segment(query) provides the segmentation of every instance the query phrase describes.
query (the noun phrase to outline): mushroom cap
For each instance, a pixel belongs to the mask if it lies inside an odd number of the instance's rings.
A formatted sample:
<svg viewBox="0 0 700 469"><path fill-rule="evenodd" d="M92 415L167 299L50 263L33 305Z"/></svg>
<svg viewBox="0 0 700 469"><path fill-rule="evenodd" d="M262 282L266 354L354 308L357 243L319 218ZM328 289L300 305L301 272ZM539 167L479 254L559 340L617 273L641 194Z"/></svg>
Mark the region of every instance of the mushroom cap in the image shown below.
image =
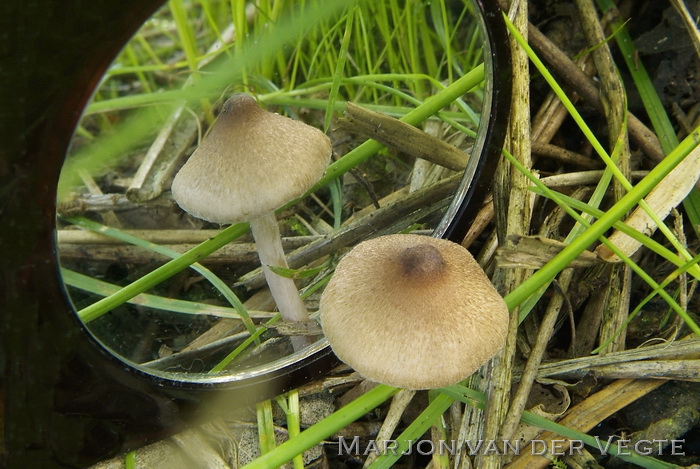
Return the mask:
<svg viewBox="0 0 700 469"><path fill-rule="evenodd" d="M332 152L331 142L323 132L302 122L263 110L251 96L237 93L226 101L219 116L201 143L175 177L171 188L173 196L182 209L194 216L207 221L224 224L250 220L277 209L307 191L324 174Z"/></svg>
<svg viewBox="0 0 700 469"><path fill-rule="evenodd" d="M333 277L326 287L320 302L322 328L335 354L344 362L370 380L408 389L429 389L453 384L469 376L503 347L508 328L509 314L506 304L481 268L468 251L460 245L447 240L417 235L399 234L379 237L358 244L339 262Z"/></svg>

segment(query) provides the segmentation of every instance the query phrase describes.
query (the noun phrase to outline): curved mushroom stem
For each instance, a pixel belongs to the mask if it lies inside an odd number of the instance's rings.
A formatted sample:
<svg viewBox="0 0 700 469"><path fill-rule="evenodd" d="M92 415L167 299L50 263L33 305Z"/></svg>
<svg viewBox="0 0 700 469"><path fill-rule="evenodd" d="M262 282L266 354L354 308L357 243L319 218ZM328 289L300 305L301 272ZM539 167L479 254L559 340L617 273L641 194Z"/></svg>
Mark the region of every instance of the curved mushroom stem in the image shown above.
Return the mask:
<svg viewBox="0 0 700 469"><path fill-rule="evenodd" d="M293 280L276 274L270 270L269 266L288 267L282 246L280 232L274 212L270 212L249 222L263 270L268 286L275 301L282 318L286 321L309 321L309 316ZM305 337L292 337L292 343L295 350L299 349L309 344L310 340Z"/></svg>

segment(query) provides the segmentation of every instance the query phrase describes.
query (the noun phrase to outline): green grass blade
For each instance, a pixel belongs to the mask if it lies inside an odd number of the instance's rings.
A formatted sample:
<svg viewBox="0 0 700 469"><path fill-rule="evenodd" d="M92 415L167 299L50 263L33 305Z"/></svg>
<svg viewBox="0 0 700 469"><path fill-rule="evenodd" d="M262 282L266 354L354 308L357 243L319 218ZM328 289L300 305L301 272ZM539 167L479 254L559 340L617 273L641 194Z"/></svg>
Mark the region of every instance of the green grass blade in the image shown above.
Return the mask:
<svg viewBox="0 0 700 469"><path fill-rule="evenodd" d="M278 266L268 265L267 267L274 273L283 277L294 279L298 279L311 277L316 275L321 272L329 266L332 262L332 258L330 258L317 267L306 269L295 269L282 267Z"/></svg>
<svg viewBox="0 0 700 469"><path fill-rule="evenodd" d="M635 187L629 187L629 192L579 237L575 239L553 259L526 280L505 298L507 304L512 308L520 304L531 295L551 280L585 249L589 246L617 221L624 218L625 214L637 204L643 205L643 197L648 193L691 151L695 148L700 140L700 127L685 139L658 165L643 179ZM592 134L576 109L567 107L568 111L574 116L582 129L588 129L587 135L601 157L605 154L609 169L618 177L622 177L622 181L626 181L612 162L605 151ZM505 15L506 26L522 47L526 49L530 58L540 71L547 70ZM552 79L550 80L545 76L552 89L557 90L558 95L565 96L560 86ZM680 252L686 251L685 255L689 260L692 256L680 245Z"/></svg>
<svg viewBox="0 0 700 469"><path fill-rule="evenodd" d="M219 99L222 93L233 83L239 83L244 70L249 70L275 56L280 50L322 21L332 17L355 4L353 0L316 3L305 8L303 14L291 14L265 31L254 43L250 44L232 58L222 57L210 64L197 82L185 88L173 90L163 90L157 93L126 96L119 99L124 103L129 102L131 107L148 108L140 109L127 119L117 132L101 140L100 144L83 149L69 158L64 166L62 176L59 182L59 200L64 200L73 186L80 183L76 168L94 169L102 167L108 162L112 165L120 156L130 154L138 145L142 144L161 127L164 121L163 115L168 114L162 106L169 108L184 102L194 107L198 106L202 99ZM90 112L103 104L97 102L88 106L86 112ZM158 109L151 108L156 104L161 105Z"/></svg>
<svg viewBox="0 0 700 469"><path fill-rule="evenodd" d="M217 306L207 304L157 296L144 293L131 298L128 303L154 309L192 315L206 315L224 318L242 319L239 313L236 309ZM122 287L96 279L70 270L65 268L61 268L61 274L65 283L70 286L76 288L101 296L108 296L119 291ZM78 315L83 322L89 322L78 313Z"/></svg>
<svg viewBox="0 0 700 469"><path fill-rule="evenodd" d="M263 455L273 450L276 445L274 424L272 414L272 405L271 400L266 400L261 402L257 403L256 409L257 419L257 424L260 450Z"/></svg>
<svg viewBox="0 0 700 469"><path fill-rule="evenodd" d="M678 267L682 267L688 264L692 264L692 260L687 262L670 250L652 238L640 232L621 221L619 221L613 224L613 228L620 231L634 239L651 251L657 254ZM556 192L558 199L572 208L578 210L596 218L600 218L604 212L586 203L570 197L559 192L553 191ZM687 272L700 281L700 266L690 265ZM550 198L550 193L542 191L539 187L530 189L538 195Z"/></svg>
<svg viewBox="0 0 700 469"><path fill-rule="evenodd" d="M135 451L129 451L124 457L124 459L125 469L135 469L137 468L136 461L136 455Z"/></svg>
<svg viewBox="0 0 700 469"><path fill-rule="evenodd" d="M534 52L527 42L513 25L505 14L503 15L508 29L518 43L526 52L530 59L543 76L554 92L558 96L570 115L574 120L582 131L597 153L625 190L630 191L632 187L631 183L627 180L595 136L583 118L573 105L570 100L566 99L566 94ZM674 247L688 259L692 258L685 247L681 244L669 228L664 224L643 199L641 199L636 202L649 216L654 223Z"/></svg>
<svg viewBox="0 0 700 469"><path fill-rule="evenodd" d="M245 469L266 469L280 466L291 460L297 455L302 453L364 415L384 402L396 393L399 389L384 385L379 385L319 422L292 438L278 446L273 450L244 466Z"/></svg>
<svg viewBox="0 0 700 469"><path fill-rule="evenodd" d="M624 323L620 327L608 340L600 345L590 353L596 354L605 349L609 344L613 342L618 335L622 333L635 317L640 313L644 306L656 296L659 295L663 296L664 289L673 281L693 267L697 267L700 262L700 255L697 255L691 260L680 266L671 273L642 300L628 316ZM686 323L689 321L683 318Z"/></svg>
<svg viewBox="0 0 700 469"><path fill-rule="evenodd" d="M538 298L543 294L543 290L554 278L559 272L567 267L570 262L597 239L601 241L627 264L645 281L655 289L659 286L642 268L601 235L621 219L628 210L623 209L627 204L634 205L634 199L644 197L645 192L639 190L643 180L607 212L602 213L598 221L591 225L577 213L556 194L547 188L511 155L504 149L503 154L516 168L528 177L553 200L587 229L582 234L568 245L546 264L504 298L505 302L511 310L534 296ZM686 323L693 332L700 336L700 328L693 319L662 289L659 293ZM685 140L697 146L697 142L690 137ZM662 163L669 163L670 156ZM674 152L682 148L682 143ZM670 172L673 167L664 169ZM658 165L655 170L662 166Z"/></svg>
<svg viewBox="0 0 700 469"><path fill-rule="evenodd" d="M446 7L444 1L434 1L430 3L430 9L432 21L437 35L441 42L446 53L445 59L446 63L446 67L448 74L448 78L451 82L453 72L451 46L449 46L450 42L450 35L448 29L449 28Z"/></svg>
<svg viewBox="0 0 700 469"><path fill-rule="evenodd" d="M345 29L341 43L341 47L339 52L328 101L328 105L324 119L324 132L329 130L333 114L333 106L338 96L340 85L340 80L343 76L348 54L349 47L352 34L354 20L357 10L356 8L351 8L346 15Z"/></svg>
<svg viewBox="0 0 700 469"><path fill-rule="evenodd" d="M285 411L287 422L288 435L290 439L299 435L301 431L300 414L299 393L296 389L288 393L288 405ZM301 453L293 458L293 463L294 469L304 469L303 457ZM284 401L284 398L279 400Z"/></svg>
<svg viewBox="0 0 700 469"><path fill-rule="evenodd" d="M521 417L521 422L544 429L570 439L580 441L594 449L600 449L600 442L594 437L582 432L574 430L532 413L526 410ZM643 455L632 452L622 452L613 444L606 450L613 455L638 466L650 469L665 469L677 467L675 465L668 463ZM486 396L482 393L465 387L461 385L453 385L441 389L442 392L449 396L466 404L479 408L484 408L486 401Z"/></svg>
<svg viewBox="0 0 700 469"><path fill-rule="evenodd" d="M666 154L673 150L679 143L671 122L644 65L640 59L633 41L623 22L613 16L611 27L616 29L615 38L642 101L663 149ZM695 187L683 203L696 235L700 235L700 191ZM610 0L596 0L599 7L604 14L616 11L618 7Z"/></svg>
<svg viewBox="0 0 700 469"><path fill-rule="evenodd" d="M599 450L607 444L583 432L577 431L551 421L545 418L525 410L521 419L523 423L541 428L560 435L569 439L574 440L581 441L592 449ZM646 469L668 469L677 468L678 466L674 464L665 462L651 457L626 450L622 450L613 443L607 448L607 452L618 458Z"/></svg>
<svg viewBox="0 0 700 469"><path fill-rule="evenodd" d="M647 72L643 64L636 53L636 49L624 23L618 19L612 19L611 27L615 29L615 38L642 100L657 135L661 143L665 153L668 153L679 144L673 127L655 90ZM610 12L618 7L610 0L595 0L603 13Z"/></svg>
<svg viewBox="0 0 700 469"><path fill-rule="evenodd" d="M268 326L273 324L282 318L278 313L264 325L259 327L251 336L246 339L208 372L214 374L222 371L241 353L254 342L256 342L264 332L268 330Z"/></svg>
<svg viewBox="0 0 700 469"><path fill-rule="evenodd" d="M442 393L437 395L429 405L421 413L395 440L396 446L391 451L387 451L375 460L375 462L369 466L372 469L385 469L390 467L401 457L402 453L407 451L413 443L431 427L436 420L440 418L445 411L451 406L454 401L452 397Z"/></svg>
<svg viewBox="0 0 700 469"><path fill-rule="evenodd" d="M667 293L640 267L628 256L623 253L606 238L601 235L598 239L632 269L637 275L654 289L684 321L693 332L700 336L700 328L685 310ZM573 210L571 206L583 207L584 211L588 210L592 213L598 213L602 219L606 213L563 195L554 192L544 186L533 176L528 173L510 154L506 154L509 159L519 170L524 172L537 185L537 189L558 204L583 226L589 231L591 225ZM683 262L679 258L662 246L625 225L618 220L612 226L619 226L621 230L638 239L642 242L656 248L660 252L667 252L670 260L675 259L679 262ZM535 299L539 299L543 293L543 289L548 286L549 282L544 283L546 284L536 287L539 288L522 303L527 305ZM685 269L695 268L692 260L680 266ZM520 321L525 320L525 313L521 312ZM551 262L556 260L556 256Z"/></svg>
<svg viewBox="0 0 700 469"><path fill-rule="evenodd" d="M601 204L610 184L612 177L612 172L607 168L603 174L590 198L588 206L597 207ZM539 288L536 294L531 295L519 308L519 319L521 323L536 306L541 298L549 287L550 283L548 283ZM568 212L578 221L565 238L564 243L568 244L590 226L589 219L578 220L573 214L573 212ZM521 172L525 171L525 176L535 183L537 188L548 197L552 196L554 192L550 190L540 183L538 178L525 168L518 163L516 166ZM617 139L613 153L613 161L616 161L619 154L623 146L623 139ZM560 196L555 202L561 204L565 200Z"/></svg>
<svg viewBox="0 0 700 469"><path fill-rule="evenodd" d="M131 244L145 248L174 259L179 258L182 254L178 252L150 242L145 241L114 228L99 224L83 217L66 218L66 220L78 226L122 241ZM251 320L245 307L235 294L221 279L208 269L197 263L193 263L190 267L208 280L236 310L239 314L248 330L252 333L256 330L254 325ZM88 309L88 313L83 310L78 313L82 320L86 323L95 319L108 311L106 310L96 310Z"/></svg>
<svg viewBox="0 0 700 469"><path fill-rule="evenodd" d="M342 190L340 181L341 180L337 179L329 183L328 187L331 194L333 217L333 229L336 230L340 229L342 222L342 214L343 210L342 201Z"/></svg>
<svg viewBox="0 0 700 469"><path fill-rule="evenodd" d="M186 253L182 254L115 293L77 312L88 321L100 316L122 304L137 295L144 292L169 278L237 238L246 233L249 229L247 224L239 223L226 228L220 233L197 246Z"/></svg>
<svg viewBox="0 0 700 469"><path fill-rule="evenodd" d="M180 43L184 52L189 69L193 77L198 78L199 76L197 44L188 18L187 11L182 0L170 0L169 5L172 16L175 21L176 26Z"/></svg>
<svg viewBox="0 0 700 469"><path fill-rule="evenodd" d="M574 259L618 221L630 210L691 151L700 143L700 127L687 138L644 178L594 223L579 237L575 239L549 262L522 283L504 299L511 309L520 304L543 285L550 281Z"/></svg>
<svg viewBox="0 0 700 469"><path fill-rule="evenodd" d="M271 319L261 326L255 332L215 366L210 372L215 373L221 371L242 352L250 345L258 339L268 328L268 327L281 319L281 315L277 312ZM305 288L300 295L302 299L306 299L312 294L327 283L331 278L331 274L329 273L324 276Z"/></svg>
<svg viewBox="0 0 700 469"><path fill-rule="evenodd" d="M436 113L468 91L478 86L484 79L484 66L482 64L447 87L437 93L401 118L400 121L413 125L417 125ZM325 174L306 194L312 193L366 160L376 153L383 145L373 140L368 140L328 167ZM292 205L296 200L287 205Z"/></svg>

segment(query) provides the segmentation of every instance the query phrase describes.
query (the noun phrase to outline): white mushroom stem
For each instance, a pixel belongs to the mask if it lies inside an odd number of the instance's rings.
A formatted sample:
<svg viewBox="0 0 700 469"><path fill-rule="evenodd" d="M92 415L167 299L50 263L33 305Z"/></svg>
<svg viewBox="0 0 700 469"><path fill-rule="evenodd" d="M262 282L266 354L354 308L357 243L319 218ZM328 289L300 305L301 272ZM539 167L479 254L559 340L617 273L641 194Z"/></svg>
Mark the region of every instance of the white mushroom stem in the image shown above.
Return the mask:
<svg viewBox="0 0 700 469"><path fill-rule="evenodd" d="M274 212L270 212L249 222L256 245L257 250L268 285L282 318L286 321L305 321L309 319L308 313L301 299L293 280L273 273L268 266L288 267L282 246L280 232Z"/></svg>

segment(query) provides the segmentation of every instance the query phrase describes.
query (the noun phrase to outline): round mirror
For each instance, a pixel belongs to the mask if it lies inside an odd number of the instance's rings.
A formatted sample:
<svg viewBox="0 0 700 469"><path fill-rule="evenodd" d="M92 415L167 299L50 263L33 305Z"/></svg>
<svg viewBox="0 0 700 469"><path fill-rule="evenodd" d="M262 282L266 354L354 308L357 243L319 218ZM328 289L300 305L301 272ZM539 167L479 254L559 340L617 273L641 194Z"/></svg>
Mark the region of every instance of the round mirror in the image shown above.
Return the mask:
<svg viewBox="0 0 700 469"><path fill-rule="evenodd" d="M137 370L162 379L193 383L224 383L232 387L281 375L332 355L316 321L319 296L342 255L363 239L389 233L409 232L461 240L481 204L497 158L505 114L494 104L508 77L497 67L504 56L501 19L494 4L466 1L364 2L360 3L271 1L245 2L173 0L156 13L126 45L100 83L78 126L59 181L56 237L62 277L79 319L102 346ZM281 235L286 265L265 264L270 273L295 286L309 316L306 320L290 322L280 318L281 301L270 293L254 240L246 219L229 224L199 218L184 211L170 192L174 176L210 136L229 98L244 93L264 112L302 123L329 136L333 152L324 174L299 195L277 204L273 220ZM272 169L263 180L251 182L245 198L265 199L264 191L281 192ZM225 149L246 143L250 136L234 134ZM279 137L276 147L291 147L295 138Z"/></svg>

